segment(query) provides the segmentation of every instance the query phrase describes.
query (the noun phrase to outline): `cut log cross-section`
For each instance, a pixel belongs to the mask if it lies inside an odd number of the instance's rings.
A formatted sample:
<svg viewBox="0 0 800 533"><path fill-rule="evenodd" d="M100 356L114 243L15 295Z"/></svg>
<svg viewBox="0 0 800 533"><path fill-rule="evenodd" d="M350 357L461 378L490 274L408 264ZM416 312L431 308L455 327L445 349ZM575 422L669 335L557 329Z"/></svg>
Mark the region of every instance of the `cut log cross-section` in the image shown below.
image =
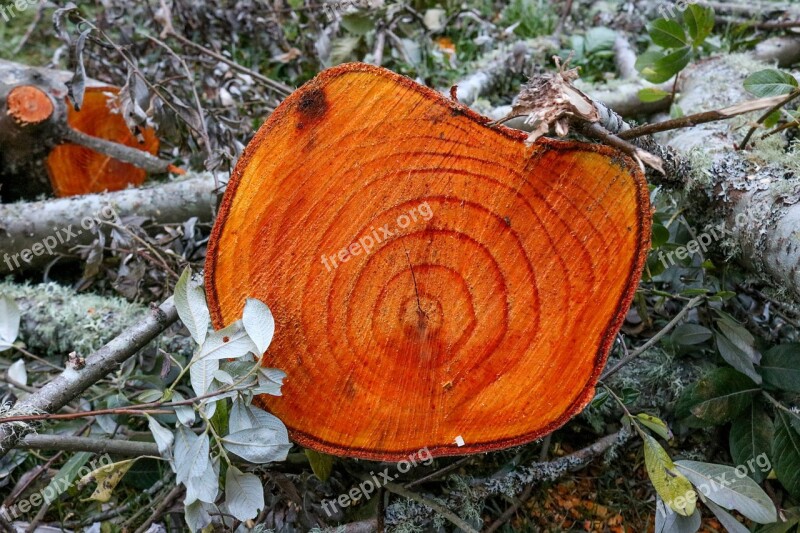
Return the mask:
<svg viewBox="0 0 800 533"><path fill-rule="evenodd" d="M636 164L612 149L600 145L543 140L527 147L523 132L487 125L489 120L421 85L383 69L359 63L328 69L287 98L250 142L231 179L210 241L206 269L206 289L214 324L218 329L240 318L247 296L260 299L272 307L277 334L262 363L287 372L282 397L262 396L257 403L282 418L299 444L336 455L397 461L426 447L435 456L475 453L526 443L558 428L587 404L638 283L650 238L650 213L646 183Z"/></svg>
<svg viewBox="0 0 800 533"><path fill-rule="evenodd" d="M95 192L120 190L132 185L137 186L142 184L147 176L146 171L93 150L87 147L74 144L63 144L53 149L47 158L46 163L54 193L60 197L87 194ZM142 143L133 135L121 114L113 105L119 90L115 87L88 87L85 93L80 111L76 110L71 103L67 102L67 120L70 127L84 133L144 151L154 155L158 152L159 142L153 129L145 127L142 131Z"/></svg>

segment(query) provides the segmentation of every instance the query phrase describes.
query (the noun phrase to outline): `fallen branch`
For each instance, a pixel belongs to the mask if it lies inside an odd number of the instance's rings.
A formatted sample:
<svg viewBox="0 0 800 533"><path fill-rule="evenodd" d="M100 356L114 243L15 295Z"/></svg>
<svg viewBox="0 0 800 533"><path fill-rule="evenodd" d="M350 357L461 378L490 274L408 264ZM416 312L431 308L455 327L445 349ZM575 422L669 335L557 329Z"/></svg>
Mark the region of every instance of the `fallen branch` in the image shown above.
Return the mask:
<svg viewBox="0 0 800 533"><path fill-rule="evenodd" d="M83 355L92 353L126 329L146 317L150 311L146 306L129 302L119 297L101 296L90 293L79 293L71 288L53 283L35 285L21 284L6 281L0 283L0 293L16 302L21 312L19 339L25 344L26 350L59 361L71 351ZM155 358L159 349L185 358L191 356L196 346L189 337L167 333L143 349L148 357ZM51 365L59 371L64 369L38 358L39 362Z"/></svg>
<svg viewBox="0 0 800 533"><path fill-rule="evenodd" d="M537 462L525 467L521 467L500 476L473 480L467 489L450 491L448 499L444 504L448 509L457 508L459 503L468 500L472 501L500 494L509 496L518 494L532 484L552 481L567 473L576 471L584 467L597 457L626 443L631 437L630 429L624 428L618 432L605 436L589 446L570 454L548 462ZM431 519L435 513L428 505L413 501L390 505L387 509L387 524L395 525L413 519L418 524L420 520Z"/></svg>
<svg viewBox="0 0 800 533"><path fill-rule="evenodd" d="M466 105L472 105L481 96L488 93L505 79L523 77L537 58L542 59L556 46L552 41L545 39L536 39L528 41L519 41L479 60L472 74L455 83L457 97L459 102ZM450 88L441 90L442 94L450 95Z"/></svg>
<svg viewBox="0 0 800 533"><path fill-rule="evenodd" d="M4 416L26 415L36 413L54 413L101 379L151 341L179 318L171 297L157 307L152 309L149 315L136 324L127 329L114 339L94 353L86 358L85 366L81 369L69 368L53 379L38 391L17 402ZM0 423L0 457L2 457L33 429L29 424L18 424Z"/></svg>
<svg viewBox="0 0 800 533"><path fill-rule="evenodd" d="M774 107L783 104L785 97L779 96L744 102L722 109L702 112L666 121L649 124L623 131L617 134L619 138L628 140L634 138L677 129L685 128L716 121L725 120L748 113Z"/></svg>
<svg viewBox="0 0 800 533"><path fill-rule="evenodd" d="M214 179L211 174L191 174L184 179L137 189L129 189L115 192L33 202L0 204L0 249L5 253L0 261L0 275L44 266L60 255L67 255L75 246L91 244L95 237L89 229L96 226L94 219L104 220L110 205L118 218L132 215L141 216L159 224L182 223L195 216L201 222L211 222L217 194L223 192L215 190Z"/></svg>

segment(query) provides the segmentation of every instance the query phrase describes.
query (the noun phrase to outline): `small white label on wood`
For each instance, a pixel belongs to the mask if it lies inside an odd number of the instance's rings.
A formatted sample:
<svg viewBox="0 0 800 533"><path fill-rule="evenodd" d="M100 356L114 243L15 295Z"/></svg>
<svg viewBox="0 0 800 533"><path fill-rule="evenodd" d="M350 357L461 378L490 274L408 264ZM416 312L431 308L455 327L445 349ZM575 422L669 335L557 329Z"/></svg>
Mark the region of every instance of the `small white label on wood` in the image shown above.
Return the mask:
<svg viewBox="0 0 800 533"><path fill-rule="evenodd" d="M462 436L460 435L455 438L455 443L460 447L465 445L465 442Z"/></svg>

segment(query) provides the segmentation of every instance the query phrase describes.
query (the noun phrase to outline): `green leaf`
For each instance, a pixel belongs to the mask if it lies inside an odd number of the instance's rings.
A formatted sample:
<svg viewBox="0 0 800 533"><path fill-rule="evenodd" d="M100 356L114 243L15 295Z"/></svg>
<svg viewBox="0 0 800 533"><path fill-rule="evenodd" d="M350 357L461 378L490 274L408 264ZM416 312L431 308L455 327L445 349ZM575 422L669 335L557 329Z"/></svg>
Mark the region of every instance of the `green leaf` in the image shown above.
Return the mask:
<svg viewBox="0 0 800 533"><path fill-rule="evenodd" d="M209 452L210 448L209 438L207 434L198 435L183 426L179 426L174 436L174 452L176 472L176 478L179 483L186 483L192 478L202 477L206 472L210 460L210 456Z"/></svg>
<svg viewBox="0 0 800 533"><path fill-rule="evenodd" d="M271 343L275 332L275 325L274 318L268 306L264 303L256 299L248 298L244 308L242 322L245 330L256 346L259 353L263 355Z"/></svg>
<svg viewBox="0 0 800 533"><path fill-rule="evenodd" d="M222 435L227 434L229 430L228 413L229 409L227 399L220 399L215 401L216 407L213 414L209 420L217 434Z"/></svg>
<svg viewBox="0 0 800 533"><path fill-rule="evenodd" d="M238 431L222 438L223 446L229 451L252 463L260 464L285 460L291 445L285 437L268 427L261 427Z"/></svg>
<svg viewBox="0 0 800 533"><path fill-rule="evenodd" d="M333 468L334 458L333 456L315 451L310 449L305 449L305 454L309 460L312 470L318 479L324 482L330 477Z"/></svg>
<svg viewBox="0 0 800 533"><path fill-rule="evenodd" d="M705 327L696 324L688 323L683 323L676 327L671 336L672 343L683 345L695 345L700 344L708 340L712 337L712 331Z"/></svg>
<svg viewBox="0 0 800 533"><path fill-rule="evenodd" d="M184 517L187 525L190 531L201 531L213 522L209 511L215 510L215 506L198 500L184 506Z"/></svg>
<svg viewBox="0 0 800 533"><path fill-rule="evenodd" d="M696 495L689 480L677 470L670 457L656 439L647 434L641 434L644 441L644 453L646 469L649 477L655 489L664 502L676 513L687 517L692 515L696 509Z"/></svg>
<svg viewBox="0 0 800 533"><path fill-rule="evenodd" d="M149 415L145 413L145 416L148 422L148 426L153 436L158 448L160 455L165 458L171 457L172 453L172 446L174 442L174 435L170 430L164 427Z"/></svg>
<svg viewBox="0 0 800 533"><path fill-rule="evenodd" d="M89 452L78 452L67 460L67 461L55 475L43 492L46 496L44 500L48 503L55 501L64 491L72 485L79 472L89 460L93 454Z"/></svg>
<svg viewBox="0 0 800 533"><path fill-rule="evenodd" d="M645 79L653 83L662 83L667 81L684 68L690 62L692 49L687 46L665 55L659 52L647 52L641 55L637 61L636 67Z"/></svg>
<svg viewBox="0 0 800 533"><path fill-rule="evenodd" d="M777 520L777 511L771 499L751 478L731 466L714 464L695 461L683 460L675 462L676 468L692 482L705 497L727 510L736 510L749 519L762 524L771 523Z"/></svg>
<svg viewBox="0 0 800 533"><path fill-rule="evenodd" d="M784 391L800 393L800 344L784 344L773 347L764 354L760 368L765 384Z"/></svg>
<svg viewBox="0 0 800 533"><path fill-rule="evenodd" d="M330 58L331 65L336 65L348 61L353 60L355 52L361 41L361 37L355 36L343 36L332 39Z"/></svg>
<svg viewBox="0 0 800 533"><path fill-rule="evenodd" d="M755 339L751 333L740 324L730 319L724 318L717 321L717 325L724 334L737 348L745 353L752 363L759 364L762 356L755 346Z"/></svg>
<svg viewBox="0 0 800 533"><path fill-rule="evenodd" d="M669 92L653 87L641 89L638 93L638 97L641 102L647 103L660 101L669 96L670 94Z"/></svg>
<svg viewBox="0 0 800 533"><path fill-rule="evenodd" d="M757 533L787 533L790 531L796 531L795 529L800 523L800 508L796 507L793 508L783 509L783 514L786 520L785 522L777 522L757 529Z"/></svg>
<svg viewBox="0 0 800 533"><path fill-rule="evenodd" d="M700 46L711 33L714 27L714 12L713 8L700 5L696 3L690 3L683 16L688 28L689 34L692 39L692 44L696 47Z"/></svg>
<svg viewBox="0 0 800 533"><path fill-rule="evenodd" d="M780 120L782 116L781 110L776 110L767 116L767 117L762 124L764 128L769 129L777 125Z"/></svg>
<svg viewBox="0 0 800 533"><path fill-rule="evenodd" d="M673 435L667 424L659 418L645 413L640 413L636 415L637 421L666 440L672 439Z"/></svg>
<svg viewBox="0 0 800 533"><path fill-rule="evenodd" d="M285 372L278 369L272 368L260 367L258 371L258 387L252 390L254 394L268 394L276 396L282 396L281 388L283 383L283 380L286 376Z"/></svg>
<svg viewBox="0 0 800 533"><path fill-rule="evenodd" d="M668 242L670 234L668 229L659 223L654 223L652 227L651 235L652 233L651 244L652 248L655 249L660 247Z"/></svg>
<svg viewBox="0 0 800 533"><path fill-rule="evenodd" d="M219 360L215 359L202 359L194 362L190 368L190 381L194 391L197 396L201 396L205 394L209 391L213 383L213 376L215 371L219 369Z"/></svg>
<svg viewBox="0 0 800 533"><path fill-rule="evenodd" d="M716 332L715 339L718 351L724 360L734 368L740 372L746 375L757 384L761 384L763 378L756 371L750 356L742 350L726 335L720 332Z"/></svg>
<svg viewBox="0 0 800 533"><path fill-rule="evenodd" d="M676 406L676 413L681 419L694 415L699 419L711 424L720 424L730 421L744 411L751 403L754 396L761 390L748 377L730 368L725 367L717 369L697 382L694 386L686 390L680 398Z"/></svg>
<svg viewBox="0 0 800 533"><path fill-rule="evenodd" d="M586 33L585 42L585 50L587 54L591 54L606 50L612 50L617 34L614 30L604 27L596 27L591 29Z"/></svg>
<svg viewBox="0 0 800 533"><path fill-rule="evenodd" d="M701 518L700 511L697 509L688 517L677 514L664 504L663 500L657 494L656 502L655 533L696 533L699 529L701 525Z"/></svg>
<svg viewBox="0 0 800 533"><path fill-rule="evenodd" d="M689 45L684 29L677 21L661 18L651 23L648 27L648 32L654 44L667 49L680 48Z"/></svg>
<svg viewBox="0 0 800 533"><path fill-rule="evenodd" d="M711 500L707 500L704 502L723 526L728 533L750 533L750 530L737 520L730 514Z"/></svg>
<svg viewBox="0 0 800 533"><path fill-rule="evenodd" d="M788 94L795 90L798 86L798 81L791 74L775 69L765 69L754 73L747 77L744 82L745 89L755 96L763 98Z"/></svg>
<svg viewBox="0 0 800 533"><path fill-rule="evenodd" d="M775 436L772 449L772 464L778 479L786 489L790 493L796 498L800 498L800 435L793 425L788 413L778 409L775 421Z"/></svg>
<svg viewBox="0 0 800 533"><path fill-rule="evenodd" d="M256 354L257 348L253 341L249 336L242 325L242 321L236 321L223 329L218 331L212 332L206 339L199 351L194 358L196 360L215 360L241 357L249 353Z"/></svg>
<svg viewBox="0 0 800 533"><path fill-rule="evenodd" d="M753 402L745 412L733 421L729 436L729 440L731 455L734 462L739 465L753 465L749 470L750 476L757 482L763 481L769 472L761 468L762 457L769 461L774 433L774 428L771 418L758 402Z"/></svg>
<svg viewBox="0 0 800 533"><path fill-rule="evenodd" d="M341 22L342 27L352 34L362 36L366 34L375 27L375 23L368 14L357 13L342 15Z"/></svg>

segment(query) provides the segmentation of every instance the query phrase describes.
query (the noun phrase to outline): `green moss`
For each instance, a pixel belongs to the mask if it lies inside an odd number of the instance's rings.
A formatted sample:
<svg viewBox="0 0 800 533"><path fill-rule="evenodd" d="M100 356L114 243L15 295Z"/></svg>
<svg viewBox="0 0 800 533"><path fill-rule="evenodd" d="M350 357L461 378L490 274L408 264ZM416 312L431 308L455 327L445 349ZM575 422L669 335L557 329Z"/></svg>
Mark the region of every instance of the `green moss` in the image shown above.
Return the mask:
<svg viewBox="0 0 800 533"><path fill-rule="evenodd" d="M71 289L54 283L37 285L17 284L6 281L0 283L0 294L9 296L17 302L21 311L20 339L27 345L28 349L44 356L64 355L74 351L81 355L88 355L115 337L124 329L145 317L149 311L146 307L128 302L120 298L77 293ZM191 353L191 345L186 338L178 336L166 336L162 347L171 351Z"/></svg>

